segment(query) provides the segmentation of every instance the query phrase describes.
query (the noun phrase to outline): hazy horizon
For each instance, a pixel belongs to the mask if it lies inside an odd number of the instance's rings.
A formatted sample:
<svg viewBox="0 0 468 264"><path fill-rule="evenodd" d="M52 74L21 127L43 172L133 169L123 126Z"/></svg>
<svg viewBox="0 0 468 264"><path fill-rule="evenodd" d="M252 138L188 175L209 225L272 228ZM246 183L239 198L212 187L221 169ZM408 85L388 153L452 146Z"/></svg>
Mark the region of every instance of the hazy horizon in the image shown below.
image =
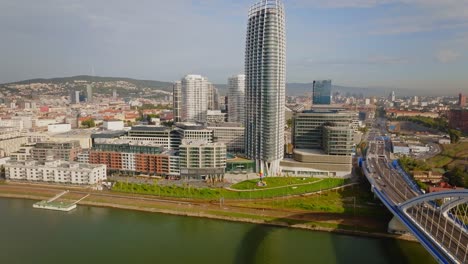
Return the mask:
<svg viewBox="0 0 468 264"><path fill-rule="evenodd" d="M243 72L246 25L248 8L255 0L204 0L140 1L136 4L121 0L111 1L72 0L68 1L50 0L39 1L7 0L0 3L0 32L3 40L0 47L0 83L14 82L28 79L61 77L81 75L111 76L172 82L189 73L202 74L214 83L224 84L229 76ZM408 0L283 0L286 8L287 42L287 83L308 83L316 79L332 79L334 84L355 87L384 87L432 93L442 92L449 94L468 91L468 78L465 72L468 67L468 14L463 11L468 9L468 1Z"/></svg>

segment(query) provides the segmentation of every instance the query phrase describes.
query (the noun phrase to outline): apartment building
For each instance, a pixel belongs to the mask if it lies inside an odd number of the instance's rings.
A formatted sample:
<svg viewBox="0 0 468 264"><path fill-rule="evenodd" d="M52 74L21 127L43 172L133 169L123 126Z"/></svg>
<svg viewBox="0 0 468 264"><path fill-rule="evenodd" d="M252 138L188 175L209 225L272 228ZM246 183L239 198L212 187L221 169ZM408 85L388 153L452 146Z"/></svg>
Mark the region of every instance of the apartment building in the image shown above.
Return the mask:
<svg viewBox="0 0 468 264"><path fill-rule="evenodd" d="M78 155L81 151L80 142L76 140L72 141L58 142L47 141L49 142L38 142L31 151L31 159L39 161L45 161L49 155L56 159L67 161L76 161Z"/></svg>
<svg viewBox="0 0 468 264"><path fill-rule="evenodd" d="M221 180L223 179L226 167L226 145L221 143L209 143L205 140L192 140L184 139L181 144L179 153L180 155L180 173L181 177L197 178L202 179Z"/></svg>
<svg viewBox="0 0 468 264"><path fill-rule="evenodd" d="M89 163L94 164L105 164L107 167L109 172L117 172L134 175L137 174L145 174L151 176L161 176L178 175L178 168L177 164L170 164L177 162L177 159L172 158L169 156L174 155L173 151L167 150L155 143L138 141L134 141L123 139L97 139L93 147L89 152Z"/></svg>
<svg viewBox="0 0 468 264"><path fill-rule="evenodd" d="M106 172L106 166L104 165L82 164L73 162L69 162L57 160L48 160L43 162L32 160L26 161L17 161L8 163L4 165L6 174L6 179L14 181L46 182L53 183L83 185L91 185L98 184L107 179Z"/></svg>

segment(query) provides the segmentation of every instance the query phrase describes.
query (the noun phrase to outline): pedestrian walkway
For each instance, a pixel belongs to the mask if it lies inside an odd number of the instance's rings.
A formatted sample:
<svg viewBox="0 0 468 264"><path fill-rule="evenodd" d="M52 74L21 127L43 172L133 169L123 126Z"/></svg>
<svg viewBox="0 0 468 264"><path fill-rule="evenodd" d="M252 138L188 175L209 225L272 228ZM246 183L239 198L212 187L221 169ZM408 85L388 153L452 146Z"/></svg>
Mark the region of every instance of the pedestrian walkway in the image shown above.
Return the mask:
<svg viewBox="0 0 468 264"><path fill-rule="evenodd" d="M295 187L299 186L315 184L319 182L323 181L323 179L319 179L319 180L312 182L297 184L280 186L267 188L255 189L251 189L243 190L235 189L228 187L225 188L225 189L236 192L248 192L263 191L277 189L285 188L290 187Z"/></svg>

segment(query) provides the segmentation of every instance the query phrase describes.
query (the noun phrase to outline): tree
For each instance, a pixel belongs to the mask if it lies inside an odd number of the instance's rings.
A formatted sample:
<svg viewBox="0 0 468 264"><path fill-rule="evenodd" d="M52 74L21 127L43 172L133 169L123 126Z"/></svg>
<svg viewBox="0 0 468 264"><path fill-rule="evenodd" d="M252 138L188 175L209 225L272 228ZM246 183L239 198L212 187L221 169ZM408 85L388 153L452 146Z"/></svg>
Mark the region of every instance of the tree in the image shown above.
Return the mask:
<svg viewBox="0 0 468 264"><path fill-rule="evenodd" d="M91 128L96 126L95 123L94 119L90 118L81 122L81 126L84 127Z"/></svg>
<svg viewBox="0 0 468 264"><path fill-rule="evenodd" d="M453 169L446 173L445 177L446 176L450 185L460 187L465 186L466 178L468 178L468 173L464 172L460 167L454 167Z"/></svg>
<svg viewBox="0 0 468 264"><path fill-rule="evenodd" d="M449 129L449 133L450 139L452 144L455 144L459 142L462 135L461 131L460 131L453 129Z"/></svg>

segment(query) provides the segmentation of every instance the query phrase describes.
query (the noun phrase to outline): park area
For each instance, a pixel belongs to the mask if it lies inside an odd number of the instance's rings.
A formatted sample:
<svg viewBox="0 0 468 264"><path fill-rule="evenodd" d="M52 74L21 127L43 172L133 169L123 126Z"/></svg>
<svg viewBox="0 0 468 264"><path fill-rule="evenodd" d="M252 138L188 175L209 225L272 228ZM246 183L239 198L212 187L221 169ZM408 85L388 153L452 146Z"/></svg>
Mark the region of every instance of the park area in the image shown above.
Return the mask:
<svg viewBox="0 0 468 264"><path fill-rule="evenodd" d="M466 165L468 158L468 142L460 142L456 144L442 145L443 151L438 155L434 157L429 159L425 162L432 168L440 168L447 167L452 168L461 165Z"/></svg>
<svg viewBox="0 0 468 264"><path fill-rule="evenodd" d="M231 186L230 188L224 188L194 187L190 185L180 186L173 185L169 186L158 185L157 180L152 183L145 184L122 182L115 182L112 191L138 194L153 195L161 197L165 197L191 199L212 200L225 199L261 199L306 194L341 186L347 183L346 179L330 178L325 179L309 178L279 177L268 177L263 179L264 186L258 186L260 179L244 181Z"/></svg>

